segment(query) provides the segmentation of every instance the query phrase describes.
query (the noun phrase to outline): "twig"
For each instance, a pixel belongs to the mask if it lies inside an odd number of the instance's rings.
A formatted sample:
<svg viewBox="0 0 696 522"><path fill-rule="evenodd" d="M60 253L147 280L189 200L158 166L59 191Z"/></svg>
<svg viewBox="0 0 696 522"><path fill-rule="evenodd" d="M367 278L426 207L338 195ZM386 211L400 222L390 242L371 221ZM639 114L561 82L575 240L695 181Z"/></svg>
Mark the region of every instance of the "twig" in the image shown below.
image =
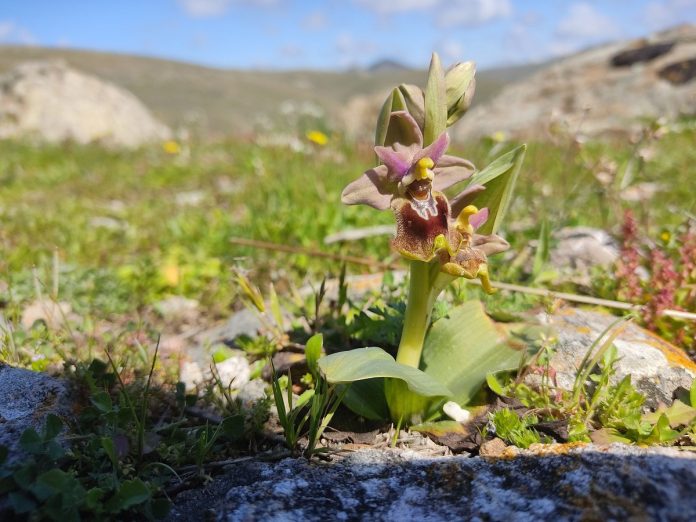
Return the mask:
<svg viewBox="0 0 696 522"><path fill-rule="evenodd" d="M395 264L388 264L373 259L329 253L319 250L280 244L243 238L231 238L230 243L238 245L297 254L325 258L337 261L385 269L394 268Z"/></svg>
<svg viewBox="0 0 696 522"><path fill-rule="evenodd" d="M388 269L402 268L399 263L386 263L373 259L354 256L345 256L302 247L279 244L242 238L231 238L230 243L251 247L324 258L366 266ZM596 305L610 308L643 312L643 306L636 304L554 291L540 288L527 287L508 283L491 282L491 286L498 289L565 300L565 301ZM667 309L659 312L663 315L683 319L696 321L696 313L687 312L678 310ZM465 279L470 284L480 285L480 281Z"/></svg>

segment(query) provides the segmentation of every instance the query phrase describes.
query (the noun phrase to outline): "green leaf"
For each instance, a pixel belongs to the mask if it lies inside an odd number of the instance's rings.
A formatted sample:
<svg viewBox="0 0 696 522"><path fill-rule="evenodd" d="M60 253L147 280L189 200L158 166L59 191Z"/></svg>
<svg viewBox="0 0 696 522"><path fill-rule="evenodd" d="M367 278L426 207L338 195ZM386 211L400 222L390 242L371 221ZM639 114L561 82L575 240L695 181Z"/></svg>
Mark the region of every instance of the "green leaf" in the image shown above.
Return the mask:
<svg viewBox="0 0 696 522"><path fill-rule="evenodd" d="M106 506L109 511L113 513L128 509L133 506L140 504L146 501L150 498L150 492L146 484L140 479L128 480L123 482L116 495L108 502Z"/></svg>
<svg viewBox="0 0 696 522"><path fill-rule="evenodd" d="M504 386L503 382L499 378L499 376L505 376L508 380L511 374L507 371L501 371L497 372L491 372L486 375L486 383L489 389L497 395L501 397L506 397Z"/></svg>
<svg viewBox="0 0 696 522"><path fill-rule="evenodd" d="M487 207L489 211L489 217L487 221L477 232L481 234L490 234L498 231L508 210L518 175L526 153L526 145L522 145L496 159L484 169L474 174L470 179L468 186L475 185L484 185L487 189L476 196L474 203L479 208Z"/></svg>
<svg viewBox="0 0 696 522"><path fill-rule="evenodd" d="M62 431L63 427L63 423L61 419L57 416L53 414L47 414L46 421L44 427L44 440L47 441L53 439Z"/></svg>
<svg viewBox="0 0 696 522"><path fill-rule="evenodd" d="M690 405L695 408L696 408L696 379L694 379L691 386L690 391Z"/></svg>
<svg viewBox="0 0 696 522"><path fill-rule="evenodd" d="M450 391L436 380L418 369L397 363L390 355L380 348L368 347L332 354L319 359L318 364L327 381L334 384L348 383L381 377L388 377L404 381L411 391L425 397L446 397L450 395Z"/></svg>
<svg viewBox="0 0 696 522"><path fill-rule="evenodd" d="M426 339L423 352L422 367L425 373L446 386L453 392L451 399L462 405L468 404L477 393L486 380L487 375L502 370L510 370L518 367L522 352L512 348L504 334L499 331L485 313L482 304L478 301L468 301L451 310L448 316L438 320L433 325Z"/></svg>
<svg viewBox="0 0 696 522"><path fill-rule="evenodd" d="M667 417L671 428L675 428L689 424L696 419L696 409L686 404L679 400L675 400L669 408L658 410L657 412L649 413L643 416L642 419L653 424L658 422L661 416L663 415Z"/></svg>
<svg viewBox="0 0 696 522"><path fill-rule="evenodd" d="M362 417L371 420L383 420L389 418L389 411L384 391L384 378L375 378L355 382L350 385L343 398L343 404L351 410ZM341 393L342 389L338 388L337 393Z"/></svg>
<svg viewBox="0 0 696 522"><path fill-rule="evenodd" d="M103 489L98 487L94 487L87 491L85 498L85 503L86 507L95 512L101 505L101 501L105 493Z"/></svg>
<svg viewBox="0 0 696 522"><path fill-rule="evenodd" d="M224 419L222 423L222 428L223 432L228 439L232 441L237 441L243 438L244 434L244 415L233 415Z"/></svg>
<svg viewBox="0 0 696 522"><path fill-rule="evenodd" d="M91 403L102 413L110 413L113 408L111 397L106 391L101 391L96 393L92 396L90 398Z"/></svg>
<svg viewBox="0 0 696 522"><path fill-rule="evenodd" d="M442 437L451 434L467 434L467 431L462 423L452 420L427 422L411 426L409 430L424 433L438 437Z"/></svg>
<svg viewBox="0 0 696 522"><path fill-rule="evenodd" d="M119 462L117 453L114 441L111 437L101 437L101 445L103 449L109 458L114 468L114 469L118 469L118 462Z"/></svg>
<svg viewBox="0 0 696 522"><path fill-rule="evenodd" d="M447 109L445 79L444 73L438 54L433 52L430 65L428 78L425 91L425 114L424 137L424 145L428 145L434 141L440 134L446 130L447 118Z"/></svg>
<svg viewBox="0 0 696 522"><path fill-rule="evenodd" d="M666 414L661 414L645 442L651 444L658 444L671 442L679 437L679 433L671 428L669 419Z"/></svg>
<svg viewBox="0 0 696 522"><path fill-rule="evenodd" d="M42 450L43 446L42 440L36 431L32 428L27 428L22 434L19 441L21 449L29 453L34 454L38 453Z"/></svg>
<svg viewBox="0 0 696 522"><path fill-rule="evenodd" d="M316 334L307 341L305 349L305 355L308 368L314 377L317 375L319 370L317 362L321 356L321 354L323 347L323 334Z"/></svg>

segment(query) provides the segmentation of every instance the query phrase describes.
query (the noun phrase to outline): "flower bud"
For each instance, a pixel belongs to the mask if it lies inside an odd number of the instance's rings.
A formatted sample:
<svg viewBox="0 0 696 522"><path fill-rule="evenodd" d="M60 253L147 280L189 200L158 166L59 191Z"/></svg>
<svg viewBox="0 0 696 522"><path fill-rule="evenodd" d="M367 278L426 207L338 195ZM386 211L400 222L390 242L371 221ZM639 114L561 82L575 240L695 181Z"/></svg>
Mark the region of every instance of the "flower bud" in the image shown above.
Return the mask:
<svg viewBox="0 0 696 522"><path fill-rule="evenodd" d="M465 114L469 107L475 91L475 73L476 71L474 62L470 62L458 63L449 69L445 75L447 111L447 126L451 126Z"/></svg>

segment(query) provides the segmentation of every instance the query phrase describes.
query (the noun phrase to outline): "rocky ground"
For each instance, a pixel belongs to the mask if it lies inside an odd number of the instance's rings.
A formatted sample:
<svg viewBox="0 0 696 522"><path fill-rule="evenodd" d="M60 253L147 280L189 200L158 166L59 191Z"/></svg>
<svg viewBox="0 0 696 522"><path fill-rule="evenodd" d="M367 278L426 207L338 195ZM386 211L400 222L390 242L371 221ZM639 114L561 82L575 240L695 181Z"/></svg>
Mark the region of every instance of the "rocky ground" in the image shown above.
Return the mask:
<svg viewBox="0 0 696 522"><path fill-rule="evenodd" d="M608 520L635 521L643 520L686 521L696 518L696 455L662 448L643 449L619 445L604 447L591 445L575 447L557 445L540 447L527 451L507 453L495 458L474 458L458 457L426 458L411 450L364 450L352 452L332 463L309 463L303 459L286 459L276 463L251 460L230 464L223 475L207 489L185 493L180 496L168 520L189 520L202 519L234 521L245 520L415 520L444 521L455 520L526 521L545 520L568 521Z"/></svg>

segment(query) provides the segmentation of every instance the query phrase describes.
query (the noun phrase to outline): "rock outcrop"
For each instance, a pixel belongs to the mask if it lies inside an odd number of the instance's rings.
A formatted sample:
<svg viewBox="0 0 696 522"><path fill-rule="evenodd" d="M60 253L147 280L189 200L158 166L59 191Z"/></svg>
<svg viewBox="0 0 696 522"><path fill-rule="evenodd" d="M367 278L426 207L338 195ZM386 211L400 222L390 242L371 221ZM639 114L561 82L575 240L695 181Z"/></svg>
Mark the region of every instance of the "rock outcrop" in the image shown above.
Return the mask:
<svg viewBox="0 0 696 522"><path fill-rule="evenodd" d="M627 375L631 375L632 384L646 397L646 405L655 409L660 403L670 406L678 389L689 390L696 375L696 364L687 357L684 351L633 323L629 323L619 334L613 343L617 350L619 360L616 366L616 373L612 378L612 383L616 383ZM542 323L550 326L557 341L554 347L555 353L550 362L550 366L555 370L557 384L561 389L571 390L581 363L591 346L617 318L606 313L578 308L566 308L552 315L544 313L539 317Z"/></svg>
<svg viewBox="0 0 696 522"><path fill-rule="evenodd" d="M275 464L258 461L246 461L230 466L227 473L213 484L209 491L188 492L178 498L169 520L189 520L200 517L207 510L211 520L302 520L306 521L337 520L417 520L440 521L460 520L521 521L546 520L693 520L696 515L696 457L687 453L659 448L641 449L618 445L603 447L590 445L583 447L552 446L504 456L499 459L455 457L425 458L410 450L363 450L352 453L341 463L328 465L312 464L303 459L287 459Z"/></svg>
<svg viewBox="0 0 696 522"><path fill-rule="evenodd" d="M40 432L44 424L46 416L50 413L63 417L68 417L71 413L72 402L66 382L50 376L46 374L13 367L0 363L0 445L8 448L8 461L13 462L22 458L22 452L19 446L20 437L26 429L33 428Z"/></svg>
<svg viewBox="0 0 696 522"><path fill-rule="evenodd" d="M600 46L559 61L518 83L508 86L491 102L474 107L454 130L454 138L466 140L488 135L501 131L508 136L520 138L545 138L557 132L595 136L605 134L632 132L640 127L642 119L673 118L696 114L696 25L685 25L654 35L646 39Z"/></svg>
<svg viewBox="0 0 696 522"><path fill-rule="evenodd" d="M60 62L26 62L0 77L0 139L20 137L32 137L49 142L73 141L81 144L99 142L109 146L133 148L154 141L165 139L170 135L169 129L155 119L145 106L131 93L115 85L75 70Z"/></svg>

